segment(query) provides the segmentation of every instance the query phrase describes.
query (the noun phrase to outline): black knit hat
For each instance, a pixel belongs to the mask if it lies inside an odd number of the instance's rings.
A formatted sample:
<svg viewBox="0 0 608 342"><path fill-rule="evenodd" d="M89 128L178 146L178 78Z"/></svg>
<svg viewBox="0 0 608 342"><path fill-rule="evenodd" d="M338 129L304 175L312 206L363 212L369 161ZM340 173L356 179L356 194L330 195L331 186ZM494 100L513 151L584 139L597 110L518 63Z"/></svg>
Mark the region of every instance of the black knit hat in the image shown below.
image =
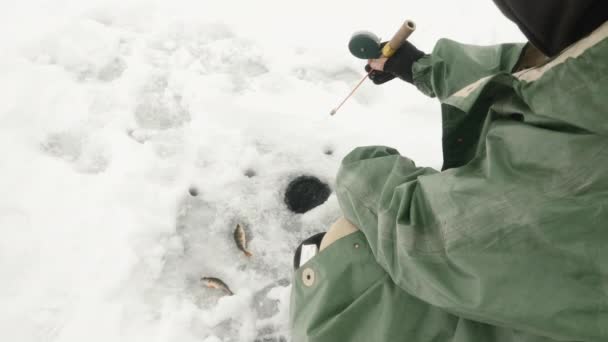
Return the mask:
<svg viewBox="0 0 608 342"><path fill-rule="evenodd" d="M493 0L504 15L517 24L520 29L526 36L532 44L547 56L554 56L570 45L589 34L608 20L608 0Z"/></svg>

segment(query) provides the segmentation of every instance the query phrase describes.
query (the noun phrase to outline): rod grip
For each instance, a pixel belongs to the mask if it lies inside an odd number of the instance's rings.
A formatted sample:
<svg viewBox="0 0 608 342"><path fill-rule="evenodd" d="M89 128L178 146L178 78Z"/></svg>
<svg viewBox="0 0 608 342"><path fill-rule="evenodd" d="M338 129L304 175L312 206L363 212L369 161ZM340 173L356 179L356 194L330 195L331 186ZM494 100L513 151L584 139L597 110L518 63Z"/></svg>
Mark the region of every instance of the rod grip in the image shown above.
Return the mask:
<svg viewBox="0 0 608 342"><path fill-rule="evenodd" d="M415 30L417 25L411 20L406 20L399 30L387 44L383 47L382 52L383 57L389 58L393 56L396 52Z"/></svg>

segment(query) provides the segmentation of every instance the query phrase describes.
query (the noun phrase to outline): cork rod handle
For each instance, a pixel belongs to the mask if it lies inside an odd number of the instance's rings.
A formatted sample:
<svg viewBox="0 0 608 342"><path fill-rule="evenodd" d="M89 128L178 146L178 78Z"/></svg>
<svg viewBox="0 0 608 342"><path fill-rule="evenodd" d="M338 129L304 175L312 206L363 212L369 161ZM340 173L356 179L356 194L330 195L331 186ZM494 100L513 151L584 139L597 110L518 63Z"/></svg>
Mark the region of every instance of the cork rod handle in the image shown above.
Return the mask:
<svg viewBox="0 0 608 342"><path fill-rule="evenodd" d="M384 47L382 51L383 57L389 57L393 56L396 52L415 30L417 25L411 20L406 20L398 31L389 42Z"/></svg>

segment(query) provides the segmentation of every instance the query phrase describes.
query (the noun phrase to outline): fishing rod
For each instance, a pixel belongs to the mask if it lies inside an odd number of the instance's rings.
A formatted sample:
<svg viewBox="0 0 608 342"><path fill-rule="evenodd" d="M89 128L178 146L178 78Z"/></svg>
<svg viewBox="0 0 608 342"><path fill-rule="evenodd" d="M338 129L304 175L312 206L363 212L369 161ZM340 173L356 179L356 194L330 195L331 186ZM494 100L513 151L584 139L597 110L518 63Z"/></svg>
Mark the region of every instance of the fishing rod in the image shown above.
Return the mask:
<svg viewBox="0 0 608 342"><path fill-rule="evenodd" d="M371 32L365 31L358 32L353 35L349 42L349 50L357 58L369 60L369 59L388 58L392 57L402 45L416 29L415 23L407 19L401 27L389 42L382 47L380 38ZM341 103L329 113L334 116L344 104L359 88L374 70L372 68L361 80Z"/></svg>

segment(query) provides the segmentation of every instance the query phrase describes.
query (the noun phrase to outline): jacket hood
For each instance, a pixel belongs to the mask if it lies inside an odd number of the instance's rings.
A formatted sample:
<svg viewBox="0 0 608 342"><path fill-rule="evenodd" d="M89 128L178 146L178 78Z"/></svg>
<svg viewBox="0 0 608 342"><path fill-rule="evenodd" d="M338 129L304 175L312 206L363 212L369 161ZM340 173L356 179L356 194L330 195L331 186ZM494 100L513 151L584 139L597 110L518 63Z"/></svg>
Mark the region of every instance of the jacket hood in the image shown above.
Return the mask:
<svg viewBox="0 0 608 342"><path fill-rule="evenodd" d="M587 35L608 20L608 0L493 0L506 17L515 22L531 43L547 56L553 57L570 45Z"/></svg>

